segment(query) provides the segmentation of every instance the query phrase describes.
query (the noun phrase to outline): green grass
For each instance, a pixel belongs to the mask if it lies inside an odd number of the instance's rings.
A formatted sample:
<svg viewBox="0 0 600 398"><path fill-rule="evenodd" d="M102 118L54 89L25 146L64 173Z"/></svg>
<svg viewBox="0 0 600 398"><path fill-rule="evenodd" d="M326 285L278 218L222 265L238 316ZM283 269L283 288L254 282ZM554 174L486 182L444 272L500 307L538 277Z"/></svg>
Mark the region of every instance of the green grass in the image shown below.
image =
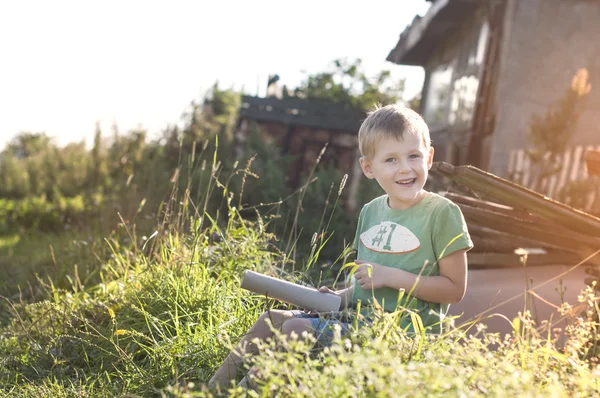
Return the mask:
<svg viewBox="0 0 600 398"><path fill-rule="evenodd" d="M73 276L70 288L59 288L48 283L42 285L47 299L28 304L13 301L7 306L11 320L0 329L0 393L17 397L54 397L121 396L125 395L189 397L213 395L204 385L230 349L229 341L236 342L266 307L275 304L253 296L239 288L240 275L245 268L274 273L283 256L267 248L273 237L262 231L257 224L239 220L236 216L220 231L222 242L212 241L212 234L181 234L174 232L156 236L153 247L108 240L106 244L114 249L112 257L102 265L98 275L99 283L87 287ZM382 314L372 329L357 330L347 339L338 338L331 348L316 351L301 340L282 341L276 346L272 343L261 346L262 354L254 359L261 372L257 381L259 395L290 396L547 396L596 396L600 385L600 373L595 367L592 329L597 299L590 290L581 297L591 311L589 319L573 311L574 327L569 332L572 337L563 349L556 348L552 339L539 333L527 314L516 322L514 335L504 338L482 331L474 337L466 337L463 330L452 330L442 337L411 338L394 325L390 314ZM256 396L256 392L233 387L221 394L236 396Z"/></svg>
<svg viewBox="0 0 600 398"><path fill-rule="evenodd" d="M55 396L57 386L78 394L120 395L129 392L152 394L178 380L205 380L227 349L218 336L224 332L237 339L264 307L264 303L239 290L239 276L242 269L253 268L265 271L275 262L275 255L265 249L269 235L257 235L247 226L222 230L231 240L214 244L200 236L195 238L188 236L165 235L153 251L144 252L131 246L119 246L115 241L107 242L113 247L119 247L112 259L104 264L99 276L103 282L83 289L76 280L68 291L49 285L45 286L48 299L34 304L11 304L12 320L1 332L0 347L1 356L0 379L2 390L18 396L40 395L41 391L48 391L49 396ZM32 389L32 385L40 385L40 390Z"/></svg>
<svg viewBox="0 0 600 398"><path fill-rule="evenodd" d="M557 348L553 325L535 325L528 312L512 321L513 333L504 337L486 332L481 324L468 325L477 333L468 335L465 328L454 328L450 319L447 334L435 337L426 335L410 336L397 326L397 316L411 316L401 309L395 314L380 313L372 327L353 330L350 336L336 339L331 348L315 349L309 340L277 338L260 346L261 355L248 359L244 368L254 365L259 369L254 391L232 386L224 391L211 391L204 385L231 349L264 310L282 304L251 295L239 287L242 271L250 269L278 276L283 269L286 277L308 280L322 248L317 241L306 263L290 263L294 247L284 254L277 249L278 236L270 235L268 223L256 214L251 222L242 218L226 185L218 183L217 160L213 158L212 176L202 199L191 202L189 184L180 196L175 185L171 198L160 206L163 217L155 230L138 230L134 222L120 218L114 231L87 233L73 231L56 235L33 234L4 236L0 240L0 272L5 276L0 286L0 397L95 397L132 396L198 397L211 396L290 396L294 397L399 396L597 396L600 389L600 369L597 365L598 299L592 289L582 292L579 307L562 306L563 315L569 319L566 344ZM214 190L221 195L221 214L207 213L208 199ZM325 230L319 242L327 242L330 235ZM319 224L327 225L328 215Z"/></svg>
<svg viewBox="0 0 600 398"><path fill-rule="evenodd" d="M11 253L11 249L19 242L20 238L19 234L14 233L12 234L8 234L4 236L0 236L0 253L5 254L7 255Z"/></svg>
<svg viewBox="0 0 600 398"><path fill-rule="evenodd" d="M88 280L95 271L100 263L100 259L106 257L107 248L105 243L100 239L74 231L69 231L58 234L29 232L23 235L15 234L0 237L0 271L4 277L0 279L0 295L17 300L36 300L44 296L39 281L50 283L50 281L58 287L64 288L70 286L75 273L83 281Z"/></svg>

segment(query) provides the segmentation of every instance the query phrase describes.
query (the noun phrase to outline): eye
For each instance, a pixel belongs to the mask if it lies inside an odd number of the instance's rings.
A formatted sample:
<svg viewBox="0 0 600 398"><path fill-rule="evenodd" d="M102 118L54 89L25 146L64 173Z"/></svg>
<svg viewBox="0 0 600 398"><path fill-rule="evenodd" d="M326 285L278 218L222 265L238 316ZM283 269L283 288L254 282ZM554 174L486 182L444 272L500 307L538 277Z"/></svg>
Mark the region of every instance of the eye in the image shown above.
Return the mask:
<svg viewBox="0 0 600 398"><path fill-rule="evenodd" d="M417 159L421 157L421 154L412 154L408 157L411 159Z"/></svg>
<svg viewBox="0 0 600 398"><path fill-rule="evenodd" d="M391 163L396 161L396 159L392 157L388 158L384 161L387 163Z"/></svg>

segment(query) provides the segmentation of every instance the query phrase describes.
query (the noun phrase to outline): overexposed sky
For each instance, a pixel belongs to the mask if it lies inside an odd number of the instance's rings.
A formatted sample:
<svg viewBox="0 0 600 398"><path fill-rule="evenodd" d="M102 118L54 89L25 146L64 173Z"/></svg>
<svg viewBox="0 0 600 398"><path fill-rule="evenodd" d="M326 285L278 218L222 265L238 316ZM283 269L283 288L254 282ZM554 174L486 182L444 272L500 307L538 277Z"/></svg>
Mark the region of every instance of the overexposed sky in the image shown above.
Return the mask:
<svg viewBox="0 0 600 398"><path fill-rule="evenodd" d="M417 14L424 15L429 5L425 0L350 0L260 1L140 1L134 0L74 1L21 0L0 2L0 149L19 131L44 132L54 137L59 144L86 138L89 143L94 132L96 121L100 122L103 132L108 135L114 120L122 132L141 125L154 137L169 124L179 123L182 114L192 100L199 100L217 79L222 87L243 88L246 93L264 95L268 74L280 74L282 84L294 87L309 73L324 71L335 58L362 59L368 73L374 74L383 69L390 69L394 77L407 79L407 96L412 96L421 89L423 73L420 68L398 66L384 61L389 52L396 44L400 34Z"/></svg>

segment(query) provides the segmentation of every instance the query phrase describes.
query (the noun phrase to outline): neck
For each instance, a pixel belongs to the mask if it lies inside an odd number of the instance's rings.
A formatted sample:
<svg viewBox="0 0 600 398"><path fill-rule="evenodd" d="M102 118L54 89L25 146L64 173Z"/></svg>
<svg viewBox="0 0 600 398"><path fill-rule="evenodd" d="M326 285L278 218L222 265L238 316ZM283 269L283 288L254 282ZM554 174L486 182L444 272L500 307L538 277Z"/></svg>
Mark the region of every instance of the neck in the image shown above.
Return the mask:
<svg viewBox="0 0 600 398"><path fill-rule="evenodd" d="M405 210L410 208L416 205L422 201L428 194L428 192L423 189L421 189L416 196L414 201L409 205L407 206L402 205L400 206L395 205L397 206L392 205L389 195L388 194L387 202L389 207L393 209L401 210Z"/></svg>

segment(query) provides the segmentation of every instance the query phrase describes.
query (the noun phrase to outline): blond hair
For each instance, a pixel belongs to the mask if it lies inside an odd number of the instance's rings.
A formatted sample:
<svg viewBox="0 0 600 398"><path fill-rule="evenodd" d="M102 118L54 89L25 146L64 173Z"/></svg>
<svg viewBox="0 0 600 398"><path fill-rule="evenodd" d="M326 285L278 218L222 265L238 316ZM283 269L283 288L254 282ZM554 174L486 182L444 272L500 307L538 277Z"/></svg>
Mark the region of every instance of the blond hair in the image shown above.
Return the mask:
<svg viewBox="0 0 600 398"><path fill-rule="evenodd" d="M428 149L431 144L429 129L422 117L414 111L404 106L394 105L389 105L377 108L373 111L368 113L367 118L363 121L358 134L359 150L362 156L369 158L374 156L375 147L378 141L382 138L395 138L399 140L403 138L405 133L417 135L422 138L424 147Z"/></svg>

